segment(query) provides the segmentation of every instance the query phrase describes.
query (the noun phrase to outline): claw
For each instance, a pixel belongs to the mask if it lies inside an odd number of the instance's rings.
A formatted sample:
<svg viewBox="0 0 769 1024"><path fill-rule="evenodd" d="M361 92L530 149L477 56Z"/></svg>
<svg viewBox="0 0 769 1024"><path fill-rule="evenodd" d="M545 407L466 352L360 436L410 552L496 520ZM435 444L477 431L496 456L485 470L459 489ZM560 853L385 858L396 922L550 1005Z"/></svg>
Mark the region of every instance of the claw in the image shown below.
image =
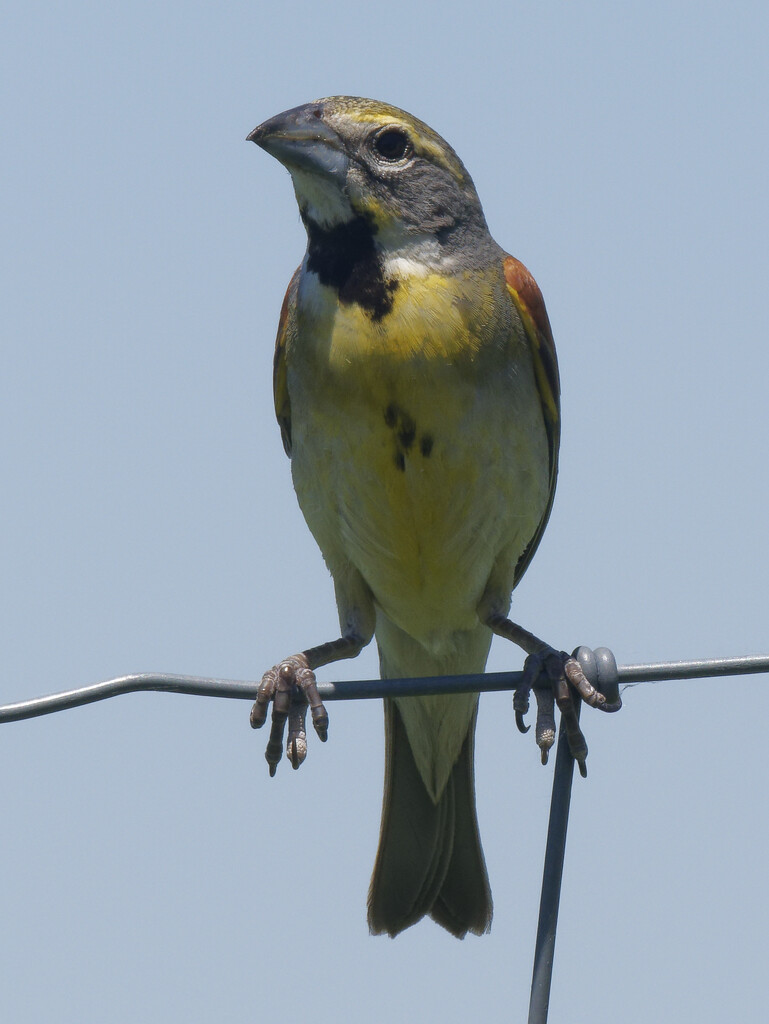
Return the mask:
<svg viewBox="0 0 769 1024"><path fill-rule="evenodd" d="M530 727L524 723L524 715L529 711L529 696L536 681L542 670L542 659L537 653L528 657L525 662L521 681L514 694L513 707L515 714L516 725L519 731L524 734L529 731Z"/></svg>
<svg viewBox="0 0 769 1024"><path fill-rule="evenodd" d="M541 752L541 761L543 765L547 765L549 752L555 741L556 735L556 730L554 714L554 698L552 688L538 688L534 690L537 706L537 715L535 733L536 742Z"/></svg>
<svg viewBox="0 0 769 1024"><path fill-rule="evenodd" d="M305 759L307 752L307 747L305 723L307 706L304 700L296 700L296 691L294 691L294 698L292 702L289 718L289 727L286 747L288 756L294 769L298 769Z"/></svg>
<svg viewBox="0 0 769 1024"><path fill-rule="evenodd" d="M298 654L288 658L265 673L258 690L256 700L251 710L250 721L253 728L260 728L265 724L269 703L273 703L271 732L265 752L271 777L275 775L277 767L283 753L283 736L288 721L288 733L286 741L286 753L294 769L298 769L306 758L307 744L305 724L308 705L311 711L314 728L322 742L327 740L329 718L318 692L314 673L310 667L305 654Z"/></svg>
<svg viewBox="0 0 769 1024"><path fill-rule="evenodd" d="M306 662L295 671L295 678L307 704L309 705L313 723L316 733L322 742L327 741L329 720L328 714L319 696L315 675Z"/></svg>
<svg viewBox="0 0 769 1024"><path fill-rule="evenodd" d="M519 731L524 734L528 732L531 727L524 722L524 716L528 713L529 707L529 699L530 687L523 684L514 691L513 703L516 725Z"/></svg>
<svg viewBox="0 0 769 1024"><path fill-rule="evenodd" d="M322 742L326 742L328 738L328 733L329 717L322 705L320 710L316 708L311 708L311 714L314 727L319 738Z"/></svg>
<svg viewBox="0 0 769 1024"><path fill-rule="evenodd" d="M274 667L264 674L258 690L256 700L251 710L250 717L250 723L252 728L256 729L260 728L265 724L269 703L273 696L277 685L277 679L276 670Z"/></svg>
<svg viewBox="0 0 769 1024"><path fill-rule="evenodd" d="M592 707L597 708L607 704L606 697L593 687L585 675L582 668L575 658L567 656L563 666L563 671L568 681L574 689L576 689L583 701Z"/></svg>
<svg viewBox="0 0 769 1024"><path fill-rule="evenodd" d="M596 677L603 680L602 688L610 686L611 701L591 684L576 657L557 651L498 611L493 611L482 616L482 621L497 635L505 638L523 649L527 654L520 683L516 691L513 704L517 728L523 732L527 731L522 718L528 708L528 694L533 689L537 697L538 707L535 737L540 748L542 762L547 764L548 754L555 738L555 726L553 712L553 696L557 701L568 740L570 752L579 765L580 775L586 776L587 745L579 725L578 702L575 706L572 694L575 690L578 698L593 707L608 712L618 711L621 706L617 684L616 664L610 651L603 649L593 652L581 647L576 653L582 661L582 652L599 661L605 668L613 666L613 679L611 670L603 675L599 672ZM550 690L550 700L541 699L539 692Z"/></svg>
<svg viewBox="0 0 769 1024"><path fill-rule="evenodd" d="M297 770L305 759L307 750L306 741L295 738L288 743L288 755L293 769Z"/></svg>
<svg viewBox="0 0 769 1024"><path fill-rule="evenodd" d="M536 741L540 750L542 765L547 764L550 750L555 742L556 734L554 707L558 705L566 732L570 751L578 765L581 776L586 777L587 744L579 724L578 714L572 695L574 690L587 703L595 707L601 707L606 700L588 681L578 662L564 652L558 652L551 648L545 647L527 657L520 689L533 689L537 702L537 715L535 733Z"/></svg>
<svg viewBox="0 0 769 1024"><path fill-rule="evenodd" d="M265 752L265 758L268 763L270 777L274 777L278 764L282 757L283 747L282 738L285 721L280 722L273 720L270 737Z"/></svg>
<svg viewBox="0 0 769 1024"><path fill-rule="evenodd" d="M265 752L265 757L268 763L271 777L274 777L278 764L281 759L283 750L283 736L291 704L292 693L294 688L294 669L287 661L278 666L277 672L272 672L278 677L273 687L273 707L271 733Z"/></svg>

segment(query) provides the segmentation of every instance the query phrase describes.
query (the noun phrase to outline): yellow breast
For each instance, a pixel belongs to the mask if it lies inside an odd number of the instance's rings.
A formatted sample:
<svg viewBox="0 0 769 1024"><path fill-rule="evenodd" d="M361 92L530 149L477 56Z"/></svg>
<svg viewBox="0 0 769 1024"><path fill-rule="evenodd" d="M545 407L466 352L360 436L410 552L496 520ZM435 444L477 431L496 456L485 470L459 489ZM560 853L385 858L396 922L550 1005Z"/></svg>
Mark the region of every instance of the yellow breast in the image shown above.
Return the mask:
<svg viewBox="0 0 769 1024"><path fill-rule="evenodd" d="M414 636L450 629L470 629L477 621L474 611L501 550L517 543L523 551L546 501L546 440L524 336L497 274L470 277L412 276L395 287L391 311L378 322L354 304L341 305L333 291L307 279L300 285L296 331L286 354L294 439L293 476L302 510L334 576L349 562L362 574L387 616Z"/></svg>

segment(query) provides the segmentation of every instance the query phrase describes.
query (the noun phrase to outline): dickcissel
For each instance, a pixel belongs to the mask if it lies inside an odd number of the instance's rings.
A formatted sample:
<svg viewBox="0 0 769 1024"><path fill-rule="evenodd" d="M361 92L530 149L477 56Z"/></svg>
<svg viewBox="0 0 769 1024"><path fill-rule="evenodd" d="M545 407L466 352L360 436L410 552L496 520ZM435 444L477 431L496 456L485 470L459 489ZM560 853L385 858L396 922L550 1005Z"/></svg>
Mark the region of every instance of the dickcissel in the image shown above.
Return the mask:
<svg viewBox="0 0 769 1024"><path fill-rule="evenodd" d="M266 754L272 775L280 758L288 719L287 754L296 768L306 756L305 711L308 703L317 733L325 740L329 720L316 690L314 669L356 655L376 636L383 679L483 672L493 633L515 641L529 656L515 706L520 729L532 684L538 701L537 739L545 760L554 736L553 693L569 719L571 748L583 768L586 751L569 693L572 688L594 706L603 702L575 662L507 619L512 594L540 541L554 499L559 441L559 378L552 335L541 293L527 269L492 240L472 179L451 147L427 125L400 109L368 99L336 96L291 109L261 124L248 136L290 171L309 246L283 302L274 361L275 408L301 509L333 577L342 637L288 657L264 675L250 721L261 727L273 702L272 732ZM478 694L385 699L386 767L380 842L369 895L369 930L394 935L428 915L458 937L490 929L492 902L476 817L473 752Z"/></svg>

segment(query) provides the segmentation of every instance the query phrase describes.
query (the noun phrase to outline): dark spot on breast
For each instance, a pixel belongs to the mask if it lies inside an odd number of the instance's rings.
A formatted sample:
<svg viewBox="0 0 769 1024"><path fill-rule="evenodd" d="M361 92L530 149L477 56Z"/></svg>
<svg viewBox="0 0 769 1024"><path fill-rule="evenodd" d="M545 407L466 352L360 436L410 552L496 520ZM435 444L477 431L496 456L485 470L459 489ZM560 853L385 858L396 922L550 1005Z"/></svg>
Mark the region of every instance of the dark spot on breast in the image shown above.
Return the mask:
<svg viewBox="0 0 769 1024"><path fill-rule="evenodd" d="M394 451L394 459L396 467L401 471L405 470L406 456L413 447L417 433L417 427L414 418L396 402L390 402L384 410L384 420L387 427L393 431Z"/></svg>
<svg viewBox="0 0 769 1024"><path fill-rule="evenodd" d="M412 418L405 413L402 413L397 434L397 439L402 448L407 451L413 444L416 433L416 426Z"/></svg>
<svg viewBox="0 0 769 1024"><path fill-rule="evenodd" d="M381 320L393 307L393 295L399 283L394 280L386 280L381 258L374 244L376 229L369 219L361 216L326 230L302 213L308 233L308 269L317 275L323 285L334 288L343 304L359 304L376 321Z"/></svg>
<svg viewBox="0 0 769 1024"><path fill-rule="evenodd" d="M433 437L429 434L423 434L420 440L420 451L423 457L427 458L431 455L434 443Z"/></svg>

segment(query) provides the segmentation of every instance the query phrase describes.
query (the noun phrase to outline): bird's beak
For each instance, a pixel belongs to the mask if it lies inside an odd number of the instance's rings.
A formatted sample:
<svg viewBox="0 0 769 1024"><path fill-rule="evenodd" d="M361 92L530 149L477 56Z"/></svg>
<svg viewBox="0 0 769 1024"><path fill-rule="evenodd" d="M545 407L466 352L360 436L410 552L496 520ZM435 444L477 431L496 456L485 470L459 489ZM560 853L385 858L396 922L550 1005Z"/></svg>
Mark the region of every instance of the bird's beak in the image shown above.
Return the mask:
<svg viewBox="0 0 769 1024"><path fill-rule="evenodd" d="M286 166L289 171L296 169L318 173L344 181L347 171L348 160L341 139L323 120L321 105L312 103L288 110L262 123L247 136L247 140L254 142Z"/></svg>

